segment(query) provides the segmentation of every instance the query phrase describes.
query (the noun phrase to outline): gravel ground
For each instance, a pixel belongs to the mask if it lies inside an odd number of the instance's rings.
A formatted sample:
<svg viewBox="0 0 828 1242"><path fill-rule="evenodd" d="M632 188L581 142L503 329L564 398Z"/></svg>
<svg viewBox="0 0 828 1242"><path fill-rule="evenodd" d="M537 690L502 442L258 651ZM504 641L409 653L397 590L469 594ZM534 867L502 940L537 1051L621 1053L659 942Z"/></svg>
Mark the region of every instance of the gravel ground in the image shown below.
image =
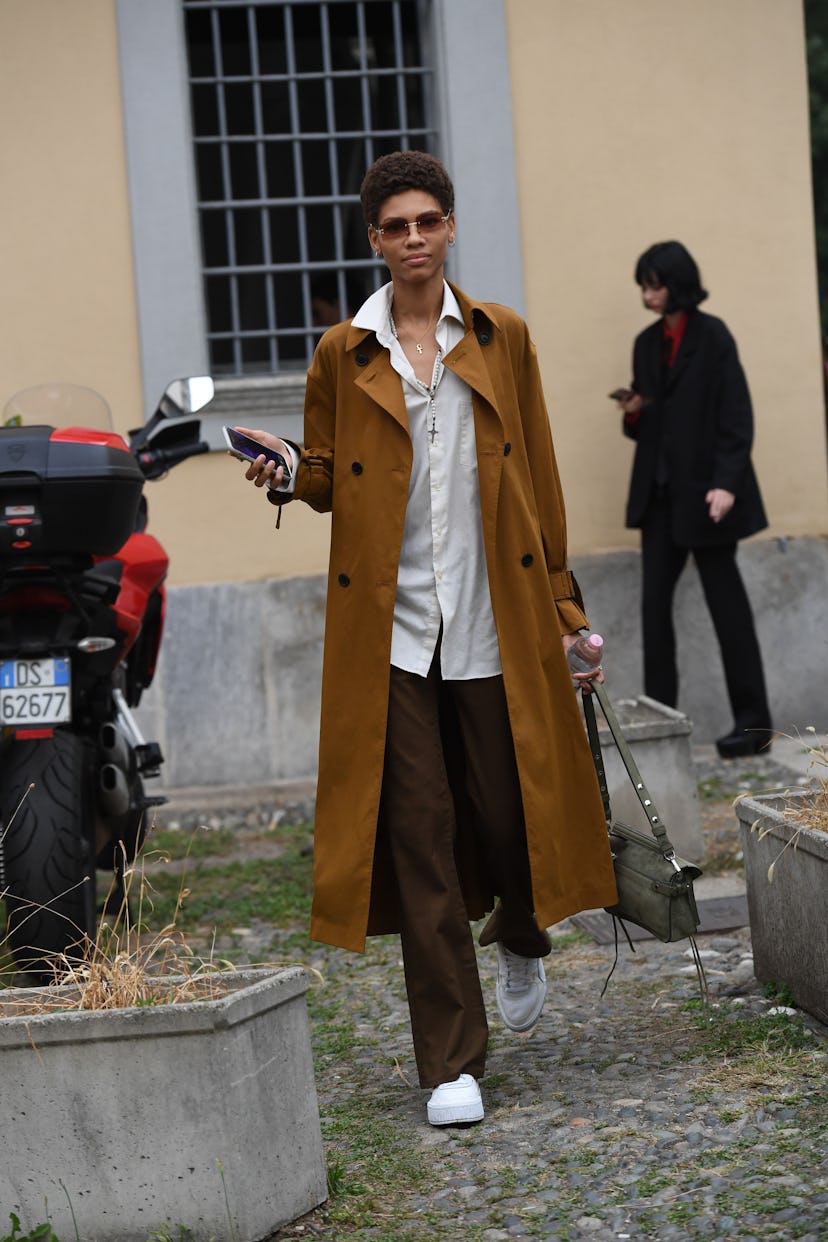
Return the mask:
<svg viewBox="0 0 828 1242"><path fill-rule="evenodd" d="M703 938L702 947L714 1008L709 1019L687 1006L699 995L694 971L685 947L638 942L634 957L624 953L605 997L599 996L613 956L608 947L578 944L553 952L548 1003L539 1024L524 1037L505 1031L492 1004L490 1057L482 1087L487 1114L483 1124L465 1129L432 1129L423 1118L427 1093L417 1089L402 990L384 981L399 963L376 949L346 972L357 1034L363 1041L344 1059L320 1057L317 1078L321 1116L370 1091L374 1108L393 1118L405 1141L426 1158L431 1180L415 1191L399 1184L393 1208L382 1207L374 1224L352 1233L332 1232L312 1216L277 1235L343 1238L439 1237L445 1239L571 1239L804 1238L815 1242L828 1236L828 1186L819 1179L818 1121L825 1107L826 1030L794 1016L766 1017L772 1007L753 981L748 933ZM772 1042L778 1027L794 1023L800 1033L795 1057L775 1055ZM480 956L487 995L494 995L492 952ZM747 1052L742 1041L746 1028L758 1032ZM316 960L323 973L335 967L333 958Z"/></svg>
<svg viewBox="0 0 828 1242"><path fill-rule="evenodd" d="M342 1045L314 1034L316 1082L329 1166L340 1170L336 1200L279 1231L275 1238L378 1239L382 1242L509 1242L513 1239L801 1239L818 1242L828 1238L828 1182L824 1176L828 1027L769 998L753 977L748 929L699 937L712 1003L705 1011L687 942L637 941L634 954L624 945L607 991L600 995L615 956L613 946L595 944L566 922L554 929L556 945L548 962L549 994L544 1014L532 1033L516 1035L503 1028L494 1004L494 951L479 950L481 974L490 1003L491 1051L482 1088L487 1117L478 1127L435 1129L425 1123L426 1093L417 1088L397 940L371 940L364 956L316 945L312 962L327 982L309 997L313 1027L350 1032ZM715 870L730 867L738 876L739 840L730 800L735 792L797 784L797 779L769 758L722 763L711 748L697 748L695 758L701 793L707 857ZM394 1183L371 1186L371 1210L348 1223L349 1179L361 1180L362 1201L372 1167L366 1151L378 1131L398 1172ZM363 1120L366 1155L338 1138L341 1118L350 1112ZM254 828L275 814L269 809L217 815L221 825ZM276 811L293 823L307 819L311 803L299 800Z"/></svg>

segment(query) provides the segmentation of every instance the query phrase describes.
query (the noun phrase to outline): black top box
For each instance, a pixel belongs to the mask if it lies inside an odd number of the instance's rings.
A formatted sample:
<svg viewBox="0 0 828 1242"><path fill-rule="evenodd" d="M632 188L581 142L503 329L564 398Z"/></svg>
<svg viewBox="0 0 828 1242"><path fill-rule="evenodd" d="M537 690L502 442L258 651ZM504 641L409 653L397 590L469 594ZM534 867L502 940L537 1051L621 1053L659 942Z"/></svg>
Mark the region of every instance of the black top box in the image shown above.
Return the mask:
<svg viewBox="0 0 828 1242"><path fill-rule="evenodd" d="M113 443L119 438L89 431L89 440L70 439L70 433L45 426L0 427L0 556L6 559L30 558L33 554L52 555L85 553L109 557L119 550L134 530L144 477L130 450Z"/></svg>

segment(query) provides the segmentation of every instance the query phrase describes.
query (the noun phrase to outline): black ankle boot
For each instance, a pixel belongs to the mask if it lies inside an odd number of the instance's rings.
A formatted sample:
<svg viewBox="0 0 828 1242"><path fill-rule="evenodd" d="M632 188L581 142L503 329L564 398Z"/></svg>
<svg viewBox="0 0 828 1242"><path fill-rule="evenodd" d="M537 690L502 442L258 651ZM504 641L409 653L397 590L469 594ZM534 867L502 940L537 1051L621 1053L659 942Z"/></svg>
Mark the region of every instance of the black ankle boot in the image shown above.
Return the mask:
<svg viewBox="0 0 828 1242"><path fill-rule="evenodd" d="M734 730L729 734L717 739L716 745L719 756L725 759L729 759L769 753L771 745L771 735L770 730Z"/></svg>

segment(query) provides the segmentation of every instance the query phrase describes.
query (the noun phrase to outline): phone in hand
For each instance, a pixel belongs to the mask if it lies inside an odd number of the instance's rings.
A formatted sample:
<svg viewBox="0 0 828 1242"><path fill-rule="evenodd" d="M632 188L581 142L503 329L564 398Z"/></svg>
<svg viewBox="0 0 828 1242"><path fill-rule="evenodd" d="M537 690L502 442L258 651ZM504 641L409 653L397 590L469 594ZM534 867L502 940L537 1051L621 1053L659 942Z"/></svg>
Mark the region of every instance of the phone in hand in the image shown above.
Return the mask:
<svg viewBox="0 0 828 1242"><path fill-rule="evenodd" d="M243 462L249 463L261 456L283 468L283 482L287 482L291 478L292 471L285 458L280 452L240 432L234 428L225 425L222 430L229 452Z"/></svg>
<svg viewBox="0 0 828 1242"><path fill-rule="evenodd" d="M629 399L633 394L633 390L625 387L618 387L608 394L609 398L618 401Z"/></svg>

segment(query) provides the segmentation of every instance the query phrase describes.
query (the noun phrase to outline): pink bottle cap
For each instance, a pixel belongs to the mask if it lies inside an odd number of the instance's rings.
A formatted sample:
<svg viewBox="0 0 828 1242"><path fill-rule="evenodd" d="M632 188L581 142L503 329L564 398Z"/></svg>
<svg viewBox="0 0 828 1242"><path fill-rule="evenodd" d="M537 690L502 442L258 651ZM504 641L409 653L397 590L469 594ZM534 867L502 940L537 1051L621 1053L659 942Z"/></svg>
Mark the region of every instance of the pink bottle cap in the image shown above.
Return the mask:
<svg viewBox="0 0 828 1242"><path fill-rule="evenodd" d="M603 647L604 643L603 637L597 633L589 634L588 640L588 644L593 647L599 649Z"/></svg>

